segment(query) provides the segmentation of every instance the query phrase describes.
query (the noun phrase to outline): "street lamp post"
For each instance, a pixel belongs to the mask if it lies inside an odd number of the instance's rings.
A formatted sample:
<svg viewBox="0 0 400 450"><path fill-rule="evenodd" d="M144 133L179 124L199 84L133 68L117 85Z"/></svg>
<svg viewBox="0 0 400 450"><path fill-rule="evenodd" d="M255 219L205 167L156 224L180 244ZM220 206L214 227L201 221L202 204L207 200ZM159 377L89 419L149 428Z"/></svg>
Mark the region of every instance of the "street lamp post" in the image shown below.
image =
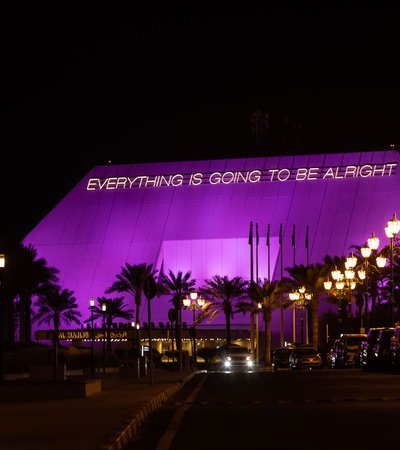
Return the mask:
<svg viewBox="0 0 400 450"><path fill-rule="evenodd" d="M106 303L105 303L102 304L103 318L103 362L103 376L105 375L106 365L106 308L107 310Z"/></svg>
<svg viewBox="0 0 400 450"><path fill-rule="evenodd" d="M385 227L385 233L389 239L390 245L389 251L390 249L390 314L391 326L395 325L394 324L394 260L393 262L394 244L397 240L396 237L400 230L400 222L397 218L394 212L393 218L387 222L387 227Z"/></svg>
<svg viewBox="0 0 400 450"><path fill-rule="evenodd" d="M131 322L132 330L132 340L131 344L132 350L132 367L134 367L135 363L135 340L136 326L136 322L134 321Z"/></svg>
<svg viewBox="0 0 400 450"><path fill-rule="evenodd" d="M262 307L262 305L259 301L257 304L256 317L256 363L258 368L259 362L259 337L260 333L259 318L259 314Z"/></svg>
<svg viewBox="0 0 400 450"><path fill-rule="evenodd" d="M138 322L133 321L131 322L132 332L132 337L131 341L132 351L132 366L136 375L137 378L141 377L140 376L140 362L141 350L140 345L135 342L137 336L137 340L140 344L140 323Z"/></svg>
<svg viewBox="0 0 400 450"><path fill-rule="evenodd" d="M3 270L5 267L5 256L4 254L0 254L0 382L4 381L4 354L3 347L4 341L3 343L4 337L3 314L2 291L2 275Z"/></svg>
<svg viewBox="0 0 400 450"><path fill-rule="evenodd" d="M141 341L140 326L140 322L137 322L136 325L137 340L138 348L138 354L140 357L141 353Z"/></svg>
<svg viewBox="0 0 400 450"><path fill-rule="evenodd" d="M300 341L303 345L305 341L304 330L304 311L312 297L312 294L307 292L305 286L301 286L293 292L289 293L290 300L294 302L294 307L299 309L300 313Z"/></svg>
<svg viewBox="0 0 400 450"><path fill-rule="evenodd" d="M91 298L90 299L91 321L91 374L93 377L94 373L94 325L94 306L95 302L93 297Z"/></svg>
<svg viewBox="0 0 400 450"><path fill-rule="evenodd" d="M367 245L364 245L360 250L363 260L362 264L354 269L357 271L359 279L360 279L362 283L365 279L364 303L364 307L361 313L360 332L364 333L368 330L369 326L368 302L369 300L369 274L374 271L377 272L386 265L386 259L382 256L378 255L376 258L376 266L370 262L370 257L372 252L376 252L379 246L379 239L373 232L372 235L367 241Z"/></svg>
<svg viewBox="0 0 400 450"><path fill-rule="evenodd" d="M367 321L368 311L368 272L372 270L377 270L385 266L387 259L379 255L376 259L377 267L370 263L368 259L372 250L377 250L379 244L379 240L373 233L371 238L368 239L368 247L366 246L361 248L361 253L364 259L361 265L357 266L357 257L352 253L346 260L344 274L336 268L331 272L331 276L335 283L335 285L328 279L323 283L326 290L339 299L339 324L340 332L342 327L341 304L343 299L348 295L348 303L350 309L352 292L355 290L357 284L366 284L366 289L364 301L364 312L361 316L361 332L365 331L365 326ZM350 310L348 316L350 317L351 313ZM355 276L357 271L358 278Z"/></svg>
<svg viewBox="0 0 400 450"><path fill-rule="evenodd" d="M338 313L339 327L339 331L342 332L342 300L348 296L349 308L351 304L351 298L352 292L356 287L357 282L361 281L355 278L355 272L349 267L349 263L350 262L346 261L346 268L343 274L338 268L330 272L332 277L335 282L334 287L331 280L327 279L324 283L325 289L331 293L331 294L339 299L339 309ZM351 314L349 311L349 316Z"/></svg>
<svg viewBox="0 0 400 450"><path fill-rule="evenodd" d="M196 319L196 310L201 309L203 306L205 301L200 295L199 297L197 292L190 292L190 298L187 297L183 299L183 304L186 309L191 309L193 314L192 321L192 338L193 368L195 369L197 365L197 360L196 339L197 339L196 334L196 329L195 325Z"/></svg>

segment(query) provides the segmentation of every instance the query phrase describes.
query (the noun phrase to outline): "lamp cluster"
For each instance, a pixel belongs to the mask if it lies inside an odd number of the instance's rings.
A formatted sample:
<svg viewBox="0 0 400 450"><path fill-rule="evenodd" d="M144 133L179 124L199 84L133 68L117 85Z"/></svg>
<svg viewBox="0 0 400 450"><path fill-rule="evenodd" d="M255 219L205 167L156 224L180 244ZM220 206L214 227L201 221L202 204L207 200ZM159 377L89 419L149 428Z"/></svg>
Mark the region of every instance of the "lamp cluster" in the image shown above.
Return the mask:
<svg viewBox="0 0 400 450"><path fill-rule="evenodd" d="M289 293L289 299L294 302L295 306L300 310L300 325L301 327L300 332L301 344L305 343L304 326L304 311L308 304L312 299L312 293L307 292L305 286L300 286L295 290ZM296 340L295 337L295 330L294 333L294 340Z"/></svg>
<svg viewBox="0 0 400 450"><path fill-rule="evenodd" d="M183 304L185 308L195 310L200 309L204 306L205 300L200 296L202 295L199 296L197 292L190 292L189 297L187 295L183 300Z"/></svg>
<svg viewBox="0 0 400 450"><path fill-rule="evenodd" d="M363 259L359 265L358 260L353 253L346 259L345 268L343 272L336 268L330 273L332 280L328 277L324 283L324 288L340 299L344 298L348 294L350 304L351 298L351 294L358 283L365 285L364 297L364 311L362 316L361 327L363 332L367 326L369 290L368 286L369 274L374 271L377 272L386 267L388 258L379 253L378 250L380 239L373 233L364 246L360 248L360 252ZM391 295L390 299L391 317L391 322L394 323L394 272L393 254L394 244L397 240L396 236L400 233L400 222L396 217L395 213L392 219L388 221L385 230L386 235L390 241L390 283ZM373 262L370 261L374 251L376 255Z"/></svg>
<svg viewBox="0 0 400 450"><path fill-rule="evenodd" d="M335 284L328 278L324 283L324 288L329 291L331 291L333 287L339 297L344 291L348 290L353 291L356 287L357 283L363 283L367 278L369 269L374 269L386 267L387 258L379 254L375 259L377 268L370 263L368 258L370 257L373 251L377 251L379 244L379 239L373 232L372 235L367 241L367 245L363 246L360 250L363 260L361 264L357 267L358 259L352 252L350 256L346 258L345 267L344 272L341 272L337 267L331 272L331 276ZM355 276L357 272L358 278Z"/></svg>
<svg viewBox="0 0 400 450"><path fill-rule="evenodd" d="M311 293L306 292L306 288L304 286L300 286L299 288L289 293L289 299L294 302L299 309L303 309L307 306L309 301L311 301L312 297Z"/></svg>
<svg viewBox="0 0 400 450"><path fill-rule="evenodd" d="M395 213L394 212L393 218L387 222L387 227L386 225L385 230L386 236L390 239L396 239L397 234L400 232L400 222L397 218Z"/></svg>
<svg viewBox="0 0 400 450"><path fill-rule="evenodd" d="M400 222L397 218L395 212L392 219L393 220L389 220L385 229L386 236L389 238L390 244L389 251L390 249L390 305L391 323L393 326L395 321L394 318L394 301L395 303L394 294L394 245L398 240L397 236L400 231Z"/></svg>
<svg viewBox="0 0 400 450"><path fill-rule="evenodd" d="M196 318L196 310L201 309L205 305L205 301L201 296L199 296L197 292L193 291L194 292L190 292L189 297L187 296L182 300L183 304L186 309L191 309L193 313L192 324L192 332L193 364L194 369L197 364L196 340L196 330L195 326Z"/></svg>

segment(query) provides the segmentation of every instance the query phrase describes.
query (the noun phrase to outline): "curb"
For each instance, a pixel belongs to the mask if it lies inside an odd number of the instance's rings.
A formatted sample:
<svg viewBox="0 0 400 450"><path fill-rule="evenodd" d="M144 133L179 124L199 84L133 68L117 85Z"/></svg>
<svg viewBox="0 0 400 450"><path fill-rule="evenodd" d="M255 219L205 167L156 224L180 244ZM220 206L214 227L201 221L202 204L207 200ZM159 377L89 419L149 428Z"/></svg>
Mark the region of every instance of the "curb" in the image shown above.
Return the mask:
<svg viewBox="0 0 400 450"><path fill-rule="evenodd" d="M116 432L114 437L110 438L111 443L102 447L101 450L123 450L130 440L131 441L149 415L159 408L165 403L174 395L188 382L197 374L202 372L200 370L199 372L195 372L189 375L180 382L156 395L148 402L144 405L130 418L128 418L127 422L123 429Z"/></svg>

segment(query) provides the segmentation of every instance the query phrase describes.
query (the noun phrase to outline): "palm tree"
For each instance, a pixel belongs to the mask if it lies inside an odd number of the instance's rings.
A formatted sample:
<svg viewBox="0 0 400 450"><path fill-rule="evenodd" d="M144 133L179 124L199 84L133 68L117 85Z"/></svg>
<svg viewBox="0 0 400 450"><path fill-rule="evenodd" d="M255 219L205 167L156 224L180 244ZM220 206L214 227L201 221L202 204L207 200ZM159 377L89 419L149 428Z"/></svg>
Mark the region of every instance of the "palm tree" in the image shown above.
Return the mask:
<svg viewBox="0 0 400 450"><path fill-rule="evenodd" d="M208 318L210 321L221 312L224 314L226 322L226 341L227 345L231 345L231 319L235 313L241 311L240 306L241 302L248 296L247 290L248 282L240 277L236 276L232 278L225 276L214 275L211 279L205 280L205 284L206 286L200 289L200 293L206 298L212 300L206 303L203 313L200 316L199 321Z"/></svg>
<svg viewBox="0 0 400 450"><path fill-rule="evenodd" d="M281 306L281 298L283 291L282 281L270 281L265 278L262 282L256 283L254 281L249 284L247 292L251 301L250 303L244 303L242 307L245 310L257 312L261 309L261 311L265 326L265 363L266 367L271 367L271 329L272 311Z"/></svg>
<svg viewBox="0 0 400 450"><path fill-rule="evenodd" d="M111 287L105 291L106 294L115 292L122 293L130 293L134 298L136 309L136 316L135 320L138 325L140 322L140 311L145 280L149 276L153 276L157 271L153 268L153 264L141 263L143 264L131 265L127 262L121 270L121 273L116 275L117 281L114 282ZM139 329L136 327L136 349L139 349L140 345Z"/></svg>
<svg viewBox="0 0 400 450"><path fill-rule="evenodd" d="M324 282L331 269L330 264L323 264L317 263L306 266L302 264L287 268L286 270L293 280L295 284L304 286L306 289L312 296L309 306L311 314L312 342L313 347L317 349L319 340L319 332L318 328L319 322L318 316L319 304L321 298L327 295L324 286Z"/></svg>
<svg viewBox="0 0 400 450"><path fill-rule="evenodd" d="M3 322L1 328L1 333L4 339L4 347L12 347L15 342L15 330L19 319L20 342L31 342L31 309L32 298L38 291L42 285L48 282L53 283L58 281L57 277L58 269L47 267L45 259L37 259L37 253L33 246L25 246L22 242L11 240L1 244L2 248L7 256L7 265L2 274L1 287L2 292L1 294L2 302L1 302Z"/></svg>
<svg viewBox="0 0 400 450"><path fill-rule="evenodd" d="M63 289L58 285L49 283L43 286L39 294L35 303L37 310L32 317L32 321L38 323L38 325L45 323L49 325L53 322L54 330L54 336L53 340L54 352L54 363L55 371L57 370L58 360L58 336L61 323L64 322L68 325L72 322L79 324L80 322L79 318L81 314L78 308L77 301L73 294L74 292L67 289Z"/></svg>
<svg viewBox="0 0 400 450"><path fill-rule="evenodd" d="M48 267L45 259L41 258L37 259L37 250L31 245L27 246L21 245L17 253L18 263L18 270L20 274L17 287L18 293L17 311L19 318L19 338L20 342L31 342L31 322L32 296L39 292L41 287L45 284L58 282L58 276L59 270L53 267Z"/></svg>
<svg viewBox="0 0 400 450"><path fill-rule="evenodd" d="M189 271L184 274L179 270L176 275L172 270L168 270L168 274L160 274L160 281L170 295L172 295L171 302L174 307L176 320L175 323L175 333L177 348L179 355L179 367L182 368L182 343L181 338L182 316L182 302L184 298L194 287L196 283L196 280L191 278L191 272Z"/></svg>
<svg viewBox="0 0 400 450"><path fill-rule="evenodd" d="M105 297L98 297L97 300L98 306L94 306L93 311L93 320L96 320L100 318L105 321L106 328L107 332L107 350L110 351L111 349L111 329L113 321L117 318L128 320L132 319L134 313L133 309L128 310L126 309L127 305L124 304L124 297L107 298ZM85 319L84 323L92 322L92 317ZM105 311L103 311L102 306L105 305L106 307Z"/></svg>
<svg viewBox="0 0 400 450"><path fill-rule="evenodd" d="M147 299L148 319L149 326L148 329L149 355L149 364L150 380L150 384L153 384L153 350L152 346L151 325L151 301L154 297L158 297L162 294L167 293L167 290L162 283L157 282L154 275L150 275L145 279L144 293Z"/></svg>

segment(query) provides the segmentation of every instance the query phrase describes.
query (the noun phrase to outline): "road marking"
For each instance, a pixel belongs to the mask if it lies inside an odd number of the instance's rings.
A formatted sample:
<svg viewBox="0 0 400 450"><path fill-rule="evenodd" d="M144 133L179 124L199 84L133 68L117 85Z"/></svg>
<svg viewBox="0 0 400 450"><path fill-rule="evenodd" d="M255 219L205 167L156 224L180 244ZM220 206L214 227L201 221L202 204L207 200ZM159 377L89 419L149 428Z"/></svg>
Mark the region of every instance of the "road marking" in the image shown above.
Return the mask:
<svg viewBox="0 0 400 450"><path fill-rule="evenodd" d="M210 407L221 405L237 405L239 406L244 404L261 406L271 404L293 404L316 403L328 403L351 402L371 402L392 401L396 402L400 401L400 397L383 397L379 398L375 397L374 398L362 397L348 397L344 398L336 398L314 399L285 399L253 400L236 401L232 400L208 402L209 401L201 401L197 402L193 401L175 402L169 403L174 406L187 405L211 406Z"/></svg>
<svg viewBox="0 0 400 450"><path fill-rule="evenodd" d="M160 439L155 449L156 450L168 450L182 423L184 416L186 412L192 405L196 397L202 388L207 378L207 373L205 375L198 385L190 394L185 401L183 405L180 406L173 416L166 431Z"/></svg>

